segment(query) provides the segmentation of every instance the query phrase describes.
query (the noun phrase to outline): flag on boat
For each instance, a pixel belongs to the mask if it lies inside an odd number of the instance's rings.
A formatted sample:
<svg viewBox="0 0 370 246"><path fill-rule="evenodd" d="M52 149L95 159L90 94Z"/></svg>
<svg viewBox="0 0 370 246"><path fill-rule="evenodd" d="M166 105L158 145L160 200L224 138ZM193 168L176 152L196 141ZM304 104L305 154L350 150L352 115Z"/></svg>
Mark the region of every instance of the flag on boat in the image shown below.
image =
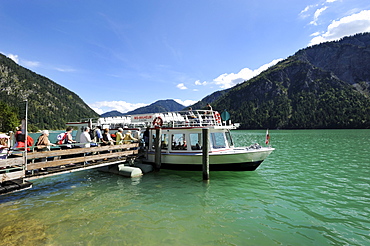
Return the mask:
<svg viewBox="0 0 370 246"><path fill-rule="evenodd" d="M269 136L268 128L266 132L265 143L266 145L269 144L270 138L270 134Z"/></svg>

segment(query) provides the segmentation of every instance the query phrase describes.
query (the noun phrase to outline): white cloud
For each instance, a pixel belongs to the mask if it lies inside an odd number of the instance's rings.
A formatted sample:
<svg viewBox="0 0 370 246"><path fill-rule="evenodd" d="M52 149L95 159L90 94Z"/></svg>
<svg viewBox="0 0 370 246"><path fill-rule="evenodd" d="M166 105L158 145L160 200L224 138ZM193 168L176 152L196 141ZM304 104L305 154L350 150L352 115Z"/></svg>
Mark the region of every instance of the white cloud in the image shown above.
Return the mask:
<svg viewBox="0 0 370 246"><path fill-rule="evenodd" d="M205 85L203 86L207 85L207 82L206 81L202 82L199 81L201 80L197 80L196 82L195 80L195 85Z"/></svg>
<svg viewBox="0 0 370 246"><path fill-rule="evenodd" d="M20 58L19 57L18 55L10 54L8 54L7 57L8 57L18 64L27 68L33 68L40 67L41 65L41 63L37 61L31 61ZM43 66L43 68L55 70L62 72L75 72L76 70L72 68L66 67L59 67Z"/></svg>
<svg viewBox="0 0 370 246"><path fill-rule="evenodd" d="M304 9L299 13L301 14L305 13L313 6L311 5L307 6L306 5L305 9Z"/></svg>
<svg viewBox="0 0 370 246"><path fill-rule="evenodd" d="M8 54L7 57L8 57L18 64L28 68L39 67L40 65L40 63L36 61L30 61L22 59L20 59L18 55L10 54Z"/></svg>
<svg viewBox="0 0 370 246"><path fill-rule="evenodd" d="M311 36L315 36L313 37L320 35L322 33L318 32L316 32L310 35Z"/></svg>
<svg viewBox="0 0 370 246"><path fill-rule="evenodd" d="M185 83L181 83L177 85L177 89L178 87L179 89L184 90L189 89L183 84Z"/></svg>
<svg viewBox="0 0 370 246"><path fill-rule="evenodd" d="M35 61L31 61L21 60L21 64L25 66L25 67L29 67L33 68L34 67L38 67L40 66L40 62Z"/></svg>
<svg viewBox="0 0 370 246"><path fill-rule="evenodd" d="M19 60L18 55L10 54L6 55L8 56L8 58L12 59L15 63L19 64Z"/></svg>
<svg viewBox="0 0 370 246"><path fill-rule="evenodd" d="M141 103L135 103L137 104L130 103L123 101L99 101L101 102L96 102L88 105L93 109L93 110L99 114L103 114L102 113L111 111L116 110L122 113L127 113L125 112L131 111L137 108L147 106L147 104Z"/></svg>
<svg viewBox="0 0 370 246"><path fill-rule="evenodd" d="M316 10L314 14L314 18L313 21L310 22L310 24L315 25L317 25L317 22L319 17L322 13L324 11L329 7L326 6L324 7L323 7L319 9Z"/></svg>
<svg viewBox="0 0 370 246"><path fill-rule="evenodd" d="M212 83L216 84L220 86L220 88L225 89L232 87L239 83L246 81L258 75L265 70L282 60L283 59L276 59L271 62L262 66L255 70L252 70L248 68L245 68L239 71L237 74L233 73L227 74L228 73L223 74L218 77L214 79Z"/></svg>
<svg viewBox="0 0 370 246"><path fill-rule="evenodd" d="M314 4L316 5L309 5L304 8L300 13L300 15L299 13L300 17L305 18L310 16L311 14L308 12L313 8L314 8L318 6L318 4Z"/></svg>
<svg viewBox="0 0 370 246"><path fill-rule="evenodd" d="M327 3L330 3L338 1L339 0L326 0Z"/></svg>
<svg viewBox="0 0 370 246"><path fill-rule="evenodd" d="M172 99L178 103L183 105L186 106L192 105L196 103L197 102L199 101L189 100L184 100L184 101L180 99Z"/></svg>
<svg viewBox="0 0 370 246"><path fill-rule="evenodd" d="M70 68L65 68L55 67L55 70L62 72L73 72L77 70Z"/></svg>
<svg viewBox="0 0 370 246"><path fill-rule="evenodd" d="M327 27L327 31L321 35L315 37L310 41L309 46L321 43L323 42L337 40L345 36L352 35L357 33L370 32L370 10L363 10L361 12L344 17L339 20L335 20L331 22L331 24Z"/></svg>
<svg viewBox="0 0 370 246"><path fill-rule="evenodd" d="M104 111L103 110L99 108L91 107L94 111L100 115L104 113Z"/></svg>

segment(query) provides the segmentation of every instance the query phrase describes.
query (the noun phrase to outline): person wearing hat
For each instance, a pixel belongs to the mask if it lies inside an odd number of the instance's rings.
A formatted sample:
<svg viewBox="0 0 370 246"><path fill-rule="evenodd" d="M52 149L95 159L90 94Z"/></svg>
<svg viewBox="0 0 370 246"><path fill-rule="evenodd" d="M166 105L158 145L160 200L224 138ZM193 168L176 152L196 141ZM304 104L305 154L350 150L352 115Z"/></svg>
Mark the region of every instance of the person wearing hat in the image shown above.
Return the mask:
<svg viewBox="0 0 370 246"><path fill-rule="evenodd" d="M124 140L123 134L123 130L122 128L118 128L118 132L116 134L116 145L124 144L123 143L123 138Z"/></svg>
<svg viewBox="0 0 370 246"><path fill-rule="evenodd" d="M128 144L132 142L132 141L136 141L138 140L131 135L131 130L129 130L125 133L124 138L124 144Z"/></svg>

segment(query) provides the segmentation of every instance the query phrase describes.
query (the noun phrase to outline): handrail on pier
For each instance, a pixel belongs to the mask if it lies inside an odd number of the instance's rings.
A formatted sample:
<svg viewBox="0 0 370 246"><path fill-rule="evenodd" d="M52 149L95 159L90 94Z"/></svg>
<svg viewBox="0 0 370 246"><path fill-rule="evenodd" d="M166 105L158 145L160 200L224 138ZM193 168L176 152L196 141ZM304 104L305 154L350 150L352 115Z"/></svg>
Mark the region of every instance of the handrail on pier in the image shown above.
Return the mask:
<svg viewBox="0 0 370 246"><path fill-rule="evenodd" d="M25 152L20 152L19 157L11 158L0 160L0 183L11 180L27 178L27 177L37 175L32 171L49 168L54 169L60 167L62 172L65 165L74 164L82 164L78 166L74 168L82 168L86 166L101 166L105 164L108 165L113 161L125 161L127 157L135 157L138 153L139 142L127 144L84 148L79 147L68 149L34 152L27 152L27 161L25 161ZM54 172L58 172L58 170L54 170Z"/></svg>

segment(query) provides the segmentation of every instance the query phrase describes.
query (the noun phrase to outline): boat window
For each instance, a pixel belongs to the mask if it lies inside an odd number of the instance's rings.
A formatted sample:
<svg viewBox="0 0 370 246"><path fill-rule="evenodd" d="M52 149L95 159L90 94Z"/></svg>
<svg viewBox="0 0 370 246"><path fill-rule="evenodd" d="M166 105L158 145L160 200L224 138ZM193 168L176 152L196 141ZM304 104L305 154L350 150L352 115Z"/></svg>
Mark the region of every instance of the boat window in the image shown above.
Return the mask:
<svg viewBox="0 0 370 246"><path fill-rule="evenodd" d="M171 144L171 149L174 150L185 150L187 149L187 145L185 137L185 134L172 134L171 139L172 139Z"/></svg>
<svg viewBox="0 0 370 246"><path fill-rule="evenodd" d="M225 148L226 146L225 137L224 139L224 134L221 132L210 133L213 148Z"/></svg>
<svg viewBox="0 0 370 246"><path fill-rule="evenodd" d="M202 134L200 133L191 133L193 134L189 134L190 138L190 143L192 151L193 150L201 150L202 148L201 149L202 138Z"/></svg>
<svg viewBox="0 0 370 246"><path fill-rule="evenodd" d="M168 149L168 134L162 134L161 141L161 148L164 149Z"/></svg>
<svg viewBox="0 0 370 246"><path fill-rule="evenodd" d="M230 131L227 131L225 134L229 147L230 147L234 146Z"/></svg>

